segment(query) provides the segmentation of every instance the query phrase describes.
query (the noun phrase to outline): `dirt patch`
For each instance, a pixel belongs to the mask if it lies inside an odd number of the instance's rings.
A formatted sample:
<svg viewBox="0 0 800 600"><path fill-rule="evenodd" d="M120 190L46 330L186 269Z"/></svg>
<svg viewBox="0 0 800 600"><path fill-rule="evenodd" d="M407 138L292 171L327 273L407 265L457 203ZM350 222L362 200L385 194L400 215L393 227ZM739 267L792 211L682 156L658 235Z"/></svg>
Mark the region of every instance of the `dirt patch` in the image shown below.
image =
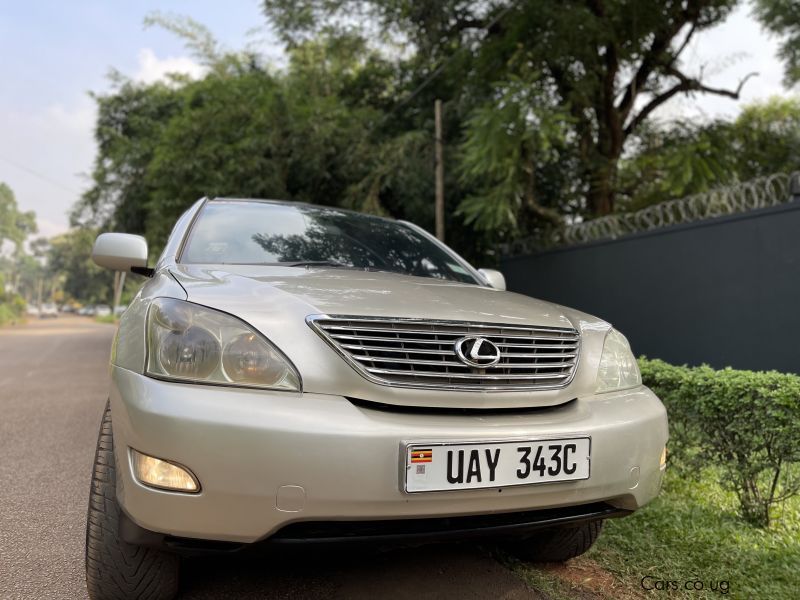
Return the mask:
<svg viewBox="0 0 800 600"><path fill-rule="evenodd" d="M574 590L582 594L575 597L591 599L636 600L642 598L641 594L628 587L611 573L602 568L599 564L592 560L584 557L580 557L572 560L565 564L559 563L550 563L544 564L539 567L542 571L569 585Z"/></svg>

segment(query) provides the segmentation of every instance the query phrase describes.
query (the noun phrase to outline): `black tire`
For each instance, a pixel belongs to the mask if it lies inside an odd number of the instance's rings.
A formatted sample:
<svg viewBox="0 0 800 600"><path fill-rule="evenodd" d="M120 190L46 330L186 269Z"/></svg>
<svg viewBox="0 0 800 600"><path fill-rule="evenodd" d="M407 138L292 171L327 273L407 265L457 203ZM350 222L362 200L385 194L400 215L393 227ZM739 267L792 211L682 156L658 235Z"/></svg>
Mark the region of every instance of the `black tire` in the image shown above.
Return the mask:
<svg viewBox="0 0 800 600"><path fill-rule="evenodd" d="M168 600L174 598L178 592L179 574L179 558L175 555L151 548L128 544L121 539L119 533L120 510L116 498L116 478L110 405L107 404L102 419L93 468L87 519L85 558L87 590L91 600Z"/></svg>
<svg viewBox="0 0 800 600"><path fill-rule="evenodd" d="M597 539L602 529L603 521L597 520L570 527L543 530L530 538L506 544L505 549L518 558L530 562L563 562L581 555L588 551Z"/></svg>

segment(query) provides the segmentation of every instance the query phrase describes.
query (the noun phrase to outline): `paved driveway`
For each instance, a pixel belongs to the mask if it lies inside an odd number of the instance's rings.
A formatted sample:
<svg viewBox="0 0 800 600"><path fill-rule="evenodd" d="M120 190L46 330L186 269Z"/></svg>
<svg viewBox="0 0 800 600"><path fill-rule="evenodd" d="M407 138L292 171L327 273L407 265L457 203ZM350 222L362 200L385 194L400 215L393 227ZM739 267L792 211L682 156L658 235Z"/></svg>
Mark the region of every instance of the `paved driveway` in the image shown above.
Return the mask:
<svg viewBox="0 0 800 600"><path fill-rule="evenodd" d="M85 598L83 563L84 530L90 471L100 417L107 398L107 359L115 327L79 317L63 317L54 320L34 321L23 327L0 329L0 599ZM185 561L182 598L470 598L519 599L542 598L477 546L438 546L373 555L339 550L307 551L251 557L238 556Z"/></svg>

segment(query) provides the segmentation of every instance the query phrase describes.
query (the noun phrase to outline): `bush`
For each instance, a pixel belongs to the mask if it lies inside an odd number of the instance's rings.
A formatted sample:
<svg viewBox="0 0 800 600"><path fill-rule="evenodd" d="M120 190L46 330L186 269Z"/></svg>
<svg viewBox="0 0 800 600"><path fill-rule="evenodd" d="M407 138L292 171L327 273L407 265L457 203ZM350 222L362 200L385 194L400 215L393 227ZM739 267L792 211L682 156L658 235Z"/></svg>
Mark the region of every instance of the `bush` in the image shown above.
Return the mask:
<svg viewBox="0 0 800 600"><path fill-rule="evenodd" d="M0 327L11 323L15 323L18 317L9 305L5 303L0 303Z"/></svg>
<svg viewBox="0 0 800 600"><path fill-rule="evenodd" d="M717 371L707 366L693 368L673 366L662 361L642 358L639 362L644 382L661 398L667 408L671 424L671 448L674 458L690 468L699 461L720 466L724 475L721 484L735 492L740 504L740 512L748 522L765 527L769 525L773 506L800 492L800 376L775 372L760 372L726 369Z"/></svg>
<svg viewBox="0 0 800 600"><path fill-rule="evenodd" d="M20 319L26 314L27 304L22 296L17 295L13 295L8 303L13 314L19 319Z"/></svg>
<svg viewBox="0 0 800 600"><path fill-rule="evenodd" d="M23 298L15 294L4 294L1 286L0 288L0 326L18 322L22 320L26 310L26 304ZM0 284L3 282L0 279Z"/></svg>

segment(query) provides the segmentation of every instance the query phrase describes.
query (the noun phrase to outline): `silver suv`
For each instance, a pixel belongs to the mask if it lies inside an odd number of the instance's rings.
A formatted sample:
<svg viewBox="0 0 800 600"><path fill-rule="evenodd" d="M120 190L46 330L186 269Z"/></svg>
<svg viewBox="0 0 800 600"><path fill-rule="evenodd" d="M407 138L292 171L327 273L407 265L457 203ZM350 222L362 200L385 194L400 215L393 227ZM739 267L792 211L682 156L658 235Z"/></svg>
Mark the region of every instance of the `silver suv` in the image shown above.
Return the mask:
<svg viewBox="0 0 800 600"><path fill-rule="evenodd" d="M201 199L179 219L154 269L147 268L147 245L142 237L113 233L99 235L92 255L97 264L150 277L121 319L112 351L110 400L103 416L92 481L87 530L86 569L91 598L171 598L176 594L181 553L303 541L406 543L491 536L525 560L563 561L587 551L599 533L603 519L630 514L658 495L664 470L668 420L660 400L644 385L625 337L600 318L507 291L501 273L477 269L414 224L320 206L259 200Z"/></svg>

